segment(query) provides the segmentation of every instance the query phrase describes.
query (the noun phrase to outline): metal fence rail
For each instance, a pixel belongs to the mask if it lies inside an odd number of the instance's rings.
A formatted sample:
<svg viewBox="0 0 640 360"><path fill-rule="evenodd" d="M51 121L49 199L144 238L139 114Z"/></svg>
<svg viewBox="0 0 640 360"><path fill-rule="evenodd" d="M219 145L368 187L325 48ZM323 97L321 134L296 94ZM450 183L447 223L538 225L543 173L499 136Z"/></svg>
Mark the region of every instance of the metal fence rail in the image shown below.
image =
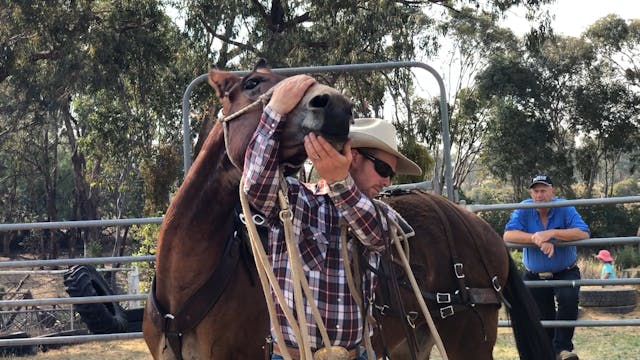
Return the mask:
<svg viewBox="0 0 640 360"><path fill-rule="evenodd" d="M7 224L0 224L0 231L8 231L32 229L50 229L92 227L102 227L161 223L162 217L153 218L104 220L73 221ZM150 262L155 260L155 255L138 256L88 258L41 260L29 260L0 262L0 269L57 266L67 266L79 264L95 264ZM64 298L31 299L15 300L0 300L0 307L20 307L51 305L135 301L146 300L147 294L120 295ZM0 346L36 345L81 343L91 341L106 341L142 338L142 333L133 333L98 335L86 335L41 337L20 339L0 339ZM569 200L563 202L527 204L472 205L466 206L472 211L484 211L507 210L528 207L548 207L627 203L640 202L640 196L616 198ZM526 286L534 287L559 286L636 285L640 284L640 278L619 278L610 280L592 279L584 279L573 281L556 280L534 281L525 281ZM613 320L542 321L544 327L570 327L574 326L587 327L632 326L640 326L640 319L619 319ZM564 243L559 243L558 246L591 246L632 244L640 242L640 237L636 236L623 237L595 238ZM508 248L521 248L529 245L506 243ZM505 327L510 326L509 320L499 321L498 326Z"/></svg>

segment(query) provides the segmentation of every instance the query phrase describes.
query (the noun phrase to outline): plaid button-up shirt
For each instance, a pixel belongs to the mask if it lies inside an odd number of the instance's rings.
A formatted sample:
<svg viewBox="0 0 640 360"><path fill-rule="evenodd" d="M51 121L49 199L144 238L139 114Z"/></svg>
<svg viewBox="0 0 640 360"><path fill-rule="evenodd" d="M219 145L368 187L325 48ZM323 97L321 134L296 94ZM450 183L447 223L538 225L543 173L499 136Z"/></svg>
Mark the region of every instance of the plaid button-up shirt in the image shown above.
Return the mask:
<svg viewBox="0 0 640 360"><path fill-rule="evenodd" d="M340 188L328 185L322 180L315 184L302 183L291 177L287 178L289 203L293 213L293 230L298 242L305 274L332 343L350 349L360 344L363 336L363 319L357 305L350 294L345 273L345 264L341 256L341 224L348 224L351 234L365 246L369 264L376 267L379 253L388 241L386 218L378 215L372 201L376 201L381 209L395 219L400 216L386 204L368 198L356 188L353 180L349 175ZM277 197L279 169L278 164L279 137L284 125L283 116L267 107L246 152L244 173L245 177L245 191L252 206L266 217L272 230L269 234L269 255L272 266L289 308L294 309L291 269L286 249L283 226L278 215L280 209ZM310 308L305 301L307 328L312 348L317 349L323 347L321 336ZM282 330L287 346L298 347L292 330L282 311L281 305L277 304L276 308L279 325ZM374 278L370 272L363 272L364 299L372 297ZM348 245L351 255L351 241Z"/></svg>

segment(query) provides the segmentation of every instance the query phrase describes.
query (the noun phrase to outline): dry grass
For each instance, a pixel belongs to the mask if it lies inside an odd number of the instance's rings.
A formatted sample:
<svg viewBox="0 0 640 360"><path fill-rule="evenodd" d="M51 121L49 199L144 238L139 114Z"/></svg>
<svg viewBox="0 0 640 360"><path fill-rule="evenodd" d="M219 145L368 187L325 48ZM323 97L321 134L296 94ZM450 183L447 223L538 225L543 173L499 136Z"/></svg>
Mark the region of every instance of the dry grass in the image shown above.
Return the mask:
<svg viewBox="0 0 640 360"><path fill-rule="evenodd" d="M126 340L106 342L92 342L88 343L64 346L59 349L53 349L46 352L39 352L36 356L22 357L9 357L9 359L42 360L143 360L153 360L147 349L146 345L142 339L135 340Z"/></svg>
<svg viewBox="0 0 640 360"><path fill-rule="evenodd" d="M573 341L576 347L575 351L579 354L581 360L601 360L640 359L640 327L612 327L604 328L594 327L590 328L584 327L578 327ZM30 357L28 359L39 360L151 360L144 341L140 339L108 342L97 342L66 346ZM513 360L519 358L515 348L515 344L510 328L499 328L498 342L494 350L494 360ZM592 311L583 311L580 319L610 319L620 317L613 315L600 313ZM627 318L640 318L640 309L623 316ZM434 348L432 358L435 360L442 359Z"/></svg>

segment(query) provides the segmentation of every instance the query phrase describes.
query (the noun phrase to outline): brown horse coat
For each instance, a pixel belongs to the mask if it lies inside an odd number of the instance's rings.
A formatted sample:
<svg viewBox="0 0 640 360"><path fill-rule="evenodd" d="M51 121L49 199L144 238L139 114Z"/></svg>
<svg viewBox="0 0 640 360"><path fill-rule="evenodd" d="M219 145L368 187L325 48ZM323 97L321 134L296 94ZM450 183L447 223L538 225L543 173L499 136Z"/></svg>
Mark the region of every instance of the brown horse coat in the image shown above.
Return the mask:
<svg viewBox="0 0 640 360"><path fill-rule="evenodd" d="M455 294L462 287L486 289L498 288L514 308L510 310L518 348L523 359L553 359L555 355L539 321L534 304L500 238L482 219L439 196L418 192L384 199L411 224L416 234L410 241L412 270L424 295L439 293ZM239 169L232 165L229 156L241 165L248 141L255 128L261 112L259 108L228 124L228 135L234 137L225 151L222 126L218 124L214 127L186 179L169 207L159 235L156 270L156 293L158 302L168 313L175 314L183 309L186 301L200 287L219 264L228 238L232 232L233 210L238 201ZM236 265L231 280L217 303L196 326L182 335L182 359L256 359L262 356L264 336L268 333L267 314L264 298L259 286L252 285L251 278L255 279L255 269L247 271ZM467 302L456 305L456 313L445 318L434 318L450 359L491 359L497 331L498 308L497 304L474 304ZM243 79L215 70L210 73L210 81L224 105L224 113L228 115L246 106L281 79L259 65L254 72ZM316 129L303 128L307 103L319 103L313 93L304 98L296 116L289 116L292 127L283 134L281 157L291 163L293 168L299 167L306 156L301 149L301 135L309 131L321 131L322 125L315 124ZM405 314L381 317L384 342L378 333L375 338L376 354L383 354L383 346L393 351L394 359L410 359L403 345ZM151 321L153 310L148 300L143 325L144 336L154 359L175 359L175 354L167 345L163 331ZM420 359L427 359L433 342L423 321L416 319L416 331L421 342ZM330 92L337 100L329 113L350 121L351 109L347 101ZM401 290L407 311L419 310L412 292ZM427 301L433 312L449 305ZM459 263L458 274L464 273L463 281L455 276L454 263Z"/></svg>

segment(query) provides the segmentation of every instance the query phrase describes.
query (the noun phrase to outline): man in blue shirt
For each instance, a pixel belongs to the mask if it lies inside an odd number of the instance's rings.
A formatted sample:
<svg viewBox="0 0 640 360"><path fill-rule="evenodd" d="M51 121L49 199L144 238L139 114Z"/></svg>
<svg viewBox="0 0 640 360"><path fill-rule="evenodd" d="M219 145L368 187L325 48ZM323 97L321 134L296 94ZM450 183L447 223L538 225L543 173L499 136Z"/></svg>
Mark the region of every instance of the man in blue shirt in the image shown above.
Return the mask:
<svg viewBox="0 0 640 360"><path fill-rule="evenodd" d="M590 230L574 207L557 207L555 208L532 208L515 210L505 228L503 239L508 242L537 245L533 247L525 247L523 251L523 262L526 268L524 280L580 280L580 271L576 265L577 257L577 250L575 246L556 246L559 242L587 239L590 235ZM542 287L530 288L540 310L543 320L576 320L578 313L578 299L579 287ZM547 332L554 344L559 360L578 360L578 356L574 353L572 340L574 332L574 327L561 327L559 328L547 328ZM552 181L547 175L536 175L529 186L530 198L521 203L553 202L565 199L556 198Z"/></svg>

